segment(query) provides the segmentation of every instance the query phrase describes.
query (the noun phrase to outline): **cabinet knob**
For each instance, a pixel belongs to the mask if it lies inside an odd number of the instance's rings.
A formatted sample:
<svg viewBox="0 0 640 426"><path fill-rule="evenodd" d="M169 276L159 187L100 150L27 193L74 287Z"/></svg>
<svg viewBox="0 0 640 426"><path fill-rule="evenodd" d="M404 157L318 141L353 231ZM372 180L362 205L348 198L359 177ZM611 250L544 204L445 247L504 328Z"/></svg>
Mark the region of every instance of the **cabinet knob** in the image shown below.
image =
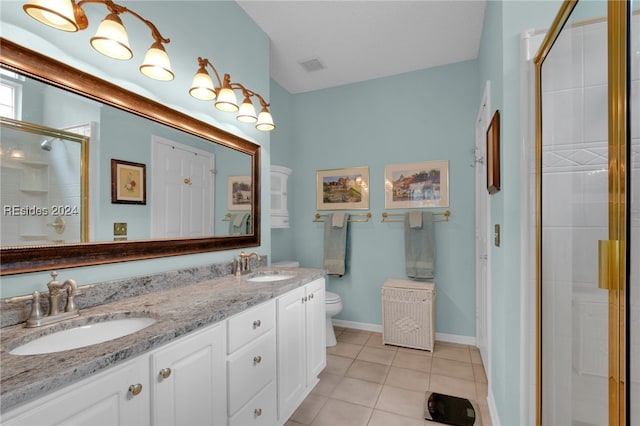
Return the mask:
<svg viewBox="0 0 640 426"><path fill-rule="evenodd" d="M137 383L139 384L134 384L129 387L129 392L134 396L135 396L141 393L143 387L142 384L141 384Z"/></svg>
<svg viewBox="0 0 640 426"><path fill-rule="evenodd" d="M256 356L255 356L253 360L254 364L258 364L260 363L262 359L260 355Z"/></svg>
<svg viewBox="0 0 640 426"><path fill-rule="evenodd" d="M312 292L308 297L310 298L308 299L313 299L314 298L314 294Z"/></svg>
<svg viewBox="0 0 640 426"><path fill-rule="evenodd" d="M261 325L261 321L259 320L255 320L253 323L253 327L256 328L260 327Z"/></svg>
<svg viewBox="0 0 640 426"><path fill-rule="evenodd" d="M254 410L254 414L257 416L261 416L262 414L262 410L261 408L257 408Z"/></svg>
<svg viewBox="0 0 640 426"><path fill-rule="evenodd" d="M186 178L183 180L184 184L189 185L193 184L192 183L190 178Z"/></svg>
<svg viewBox="0 0 640 426"><path fill-rule="evenodd" d="M304 303L308 300L307 296L304 296L302 299L302 303Z"/></svg>
<svg viewBox="0 0 640 426"><path fill-rule="evenodd" d="M159 371L159 375L164 379L165 379L169 378L172 372L171 368L164 368Z"/></svg>

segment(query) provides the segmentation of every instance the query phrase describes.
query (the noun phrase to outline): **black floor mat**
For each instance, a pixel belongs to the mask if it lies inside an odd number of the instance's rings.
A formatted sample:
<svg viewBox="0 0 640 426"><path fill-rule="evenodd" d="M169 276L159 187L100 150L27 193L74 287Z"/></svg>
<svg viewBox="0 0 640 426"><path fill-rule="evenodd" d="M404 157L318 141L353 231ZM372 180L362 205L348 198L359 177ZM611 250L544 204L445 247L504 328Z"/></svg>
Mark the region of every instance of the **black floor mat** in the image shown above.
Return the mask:
<svg viewBox="0 0 640 426"><path fill-rule="evenodd" d="M476 426L481 425L480 414L476 403L468 399L431 392L427 392L425 403L425 419L431 421L444 424L460 426Z"/></svg>

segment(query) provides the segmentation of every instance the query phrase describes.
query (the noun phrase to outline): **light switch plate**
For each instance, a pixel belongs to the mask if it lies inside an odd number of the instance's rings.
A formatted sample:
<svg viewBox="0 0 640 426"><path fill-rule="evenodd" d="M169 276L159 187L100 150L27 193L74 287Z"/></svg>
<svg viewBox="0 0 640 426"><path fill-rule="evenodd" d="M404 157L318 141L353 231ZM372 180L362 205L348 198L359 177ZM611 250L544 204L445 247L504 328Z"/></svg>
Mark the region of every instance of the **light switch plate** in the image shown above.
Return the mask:
<svg viewBox="0 0 640 426"><path fill-rule="evenodd" d="M114 225L113 234L116 236L126 236L127 234L127 223L116 222Z"/></svg>

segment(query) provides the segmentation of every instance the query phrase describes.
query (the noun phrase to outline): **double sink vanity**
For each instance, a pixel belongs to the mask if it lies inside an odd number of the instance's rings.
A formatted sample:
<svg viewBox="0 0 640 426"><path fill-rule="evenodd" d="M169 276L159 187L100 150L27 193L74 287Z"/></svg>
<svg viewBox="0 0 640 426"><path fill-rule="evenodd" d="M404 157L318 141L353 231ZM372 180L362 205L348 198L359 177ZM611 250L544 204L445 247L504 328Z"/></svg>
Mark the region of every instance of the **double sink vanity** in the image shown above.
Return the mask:
<svg viewBox="0 0 640 426"><path fill-rule="evenodd" d="M326 364L324 295L326 271L318 269L262 268L244 275L225 274L216 278L200 280L196 274L179 272L172 278L138 279L134 296L119 298L116 285L102 295L103 303L80 310L80 316L41 327L25 328L23 323L4 327L1 336L0 398L3 425L57 424L155 424L268 425L283 424L318 381L317 377ZM89 293L103 291L101 284L80 293L78 299L92 298ZM121 287L124 294L134 285Z"/></svg>

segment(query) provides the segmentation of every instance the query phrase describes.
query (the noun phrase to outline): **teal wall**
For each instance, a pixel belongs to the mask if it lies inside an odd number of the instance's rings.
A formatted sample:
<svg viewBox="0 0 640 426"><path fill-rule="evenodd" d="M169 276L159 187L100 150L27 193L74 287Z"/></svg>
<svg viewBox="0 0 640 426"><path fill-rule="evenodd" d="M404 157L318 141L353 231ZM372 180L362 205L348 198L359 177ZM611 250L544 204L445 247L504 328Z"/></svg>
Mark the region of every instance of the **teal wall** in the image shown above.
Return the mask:
<svg viewBox="0 0 640 426"><path fill-rule="evenodd" d="M506 425L520 425L520 345L521 333L520 310L520 248L521 240L520 177L520 35L528 29L545 29L550 26L562 2L558 0L543 1L487 1L479 59L480 76L478 84L482 86L486 80L491 80L491 109L501 111L501 192L491 196L491 224L501 224L501 247L491 247L491 314L492 336L490 378L491 388L497 409L500 423Z"/></svg>
<svg viewBox="0 0 640 426"><path fill-rule="evenodd" d="M344 310L337 318L369 324L381 324L380 288L387 278L405 278L403 230L401 223L381 223L381 214L384 210L384 165L426 161L449 160L451 218L448 223L436 223L437 263L436 332L464 336L475 336L475 305L474 250L475 204L473 156L474 124L480 97L478 86L478 62L474 60L456 64L307 93L289 96L293 133L282 138L277 133L272 136L273 164L294 160L288 164L294 169L290 183L290 203L295 209L292 217L294 256L303 266L322 267L323 223L312 223L316 210L316 170L368 166L370 171L370 211L374 216L369 223L350 223L348 240L347 273L343 278L329 277L328 289L342 295ZM274 260L289 249L274 238L271 246Z"/></svg>
<svg viewBox="0 0 640 426"><path fill-rule="evenodd" d="M233 114L218 112L211 102L200 101L189 96L188 91L193 76L197 70L197 56L208 57L221 73L230 73L233 81L238 81L270 100L269 55L269 39L234 1L203 2L199 1L146 1L128 2L127 6L153 22L164 36L172 40L166 47L176 79L170 82L159 82L140 75L138 67L152 41L147 26L129 16L122 16L135 56L131 61L119 61L104 57L93 50L88 42L108 10L101 4L87 4L85 8L91 25L87 30L76 33L68 33L50 28L37 22L22 11L22 1L2 0L0 17L0 36L117 84L262 145L262 189L269 194L270 134L257 131L250 125L239 123ZM75 278L81 285L96 282L230 260L238 253L234 251L228 251L73 269L58 272L62 278ZM1 293L4 297L41 290L50 279L47 272L2 277ZM268 231L262 233L260 253L270 255L271 237ZM269 230L270 222L268 214L263 214L261 228ZM262 212L269 212L269 196L262 198ZM109 191L100 195L106 199L110 197ZM216 24L211 24L213 16Z"/></svg>

